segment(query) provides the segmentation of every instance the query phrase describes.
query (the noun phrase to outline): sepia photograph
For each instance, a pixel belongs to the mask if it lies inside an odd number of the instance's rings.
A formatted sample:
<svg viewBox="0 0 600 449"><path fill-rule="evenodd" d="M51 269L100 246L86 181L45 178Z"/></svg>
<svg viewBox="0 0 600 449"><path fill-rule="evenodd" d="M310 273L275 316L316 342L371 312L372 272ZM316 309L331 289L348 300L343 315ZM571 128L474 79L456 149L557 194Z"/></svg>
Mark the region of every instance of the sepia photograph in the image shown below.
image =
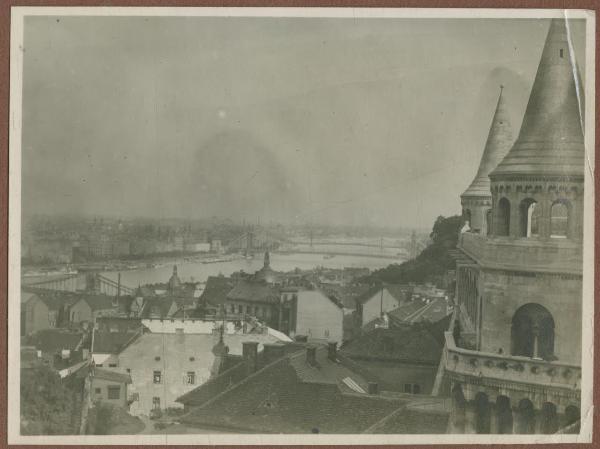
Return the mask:
<svg viewBox="0 0 600 449"><path fill-rule="evenodd" d="M10 149L9 157L8 440L14 444L283 444L591 443L593 363L595 12L581 10L261 8L13 7L11 20Z"/></svg>

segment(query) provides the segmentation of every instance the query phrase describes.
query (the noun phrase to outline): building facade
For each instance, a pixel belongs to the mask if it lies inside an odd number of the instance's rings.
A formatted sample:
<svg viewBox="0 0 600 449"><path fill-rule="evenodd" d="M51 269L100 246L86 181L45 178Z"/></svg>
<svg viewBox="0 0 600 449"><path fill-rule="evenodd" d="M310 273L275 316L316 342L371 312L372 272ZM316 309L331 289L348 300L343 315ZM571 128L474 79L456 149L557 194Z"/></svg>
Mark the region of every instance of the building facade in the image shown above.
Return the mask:
<svg viewBox="0 0 600 449"><path fill-rule="evenodd" d="M454 400L449 431L455 433L553 433L578 422L581 391L582 261L584 173L584 150L583 127L576 88L578 74L574 74L565 21L554 18L551 23L519 135L509 152L490 174L491 218L490 235L486 236L473 232L462 233L459 240L456 295L458 309L450 331L446 333L446 345L443 365L445 385Z"/></svg>

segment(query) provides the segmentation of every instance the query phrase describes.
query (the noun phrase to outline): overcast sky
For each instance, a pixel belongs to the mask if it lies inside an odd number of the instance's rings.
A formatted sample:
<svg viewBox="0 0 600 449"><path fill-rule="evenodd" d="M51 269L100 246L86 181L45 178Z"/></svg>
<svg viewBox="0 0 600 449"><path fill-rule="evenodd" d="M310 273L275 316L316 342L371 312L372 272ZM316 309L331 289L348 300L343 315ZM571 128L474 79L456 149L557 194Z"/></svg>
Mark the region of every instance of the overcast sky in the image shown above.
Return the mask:
<svg viewBox="0 0 600 449"><path fill-rule="evenodd" d="M121 216L198 217L218 216L262 221L346 223L429 228L436 216L460 213L460 196L476 172L502 82L512 119L513 133L517 135L548 27L549 20L294 19L111 17L26 17L25 24L22 199L24 213L73 213ZM577 58L583 70L584 23L572 24Z"/></svg>

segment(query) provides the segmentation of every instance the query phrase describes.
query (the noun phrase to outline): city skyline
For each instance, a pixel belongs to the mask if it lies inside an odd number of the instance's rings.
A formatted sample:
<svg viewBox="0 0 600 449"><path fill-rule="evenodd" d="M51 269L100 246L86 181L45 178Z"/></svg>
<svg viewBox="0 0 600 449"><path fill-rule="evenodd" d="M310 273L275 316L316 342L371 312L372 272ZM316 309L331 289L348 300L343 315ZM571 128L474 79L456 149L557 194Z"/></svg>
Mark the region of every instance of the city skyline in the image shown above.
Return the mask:
<svg viewBox="0 0 600 449"><path fill-rule="evenodd" d="M516 138L536 70L549 21L541 19L410 19L289 19L96 17L70 17L28 17L25 22L23 122L23 213L206 218L213 216L271 221L429 228L436 216L461 213L453 199L463 191L479 161L501 83L505 86L507 106ZM573 23L573 45L583 74L583 24Z"/></svg>

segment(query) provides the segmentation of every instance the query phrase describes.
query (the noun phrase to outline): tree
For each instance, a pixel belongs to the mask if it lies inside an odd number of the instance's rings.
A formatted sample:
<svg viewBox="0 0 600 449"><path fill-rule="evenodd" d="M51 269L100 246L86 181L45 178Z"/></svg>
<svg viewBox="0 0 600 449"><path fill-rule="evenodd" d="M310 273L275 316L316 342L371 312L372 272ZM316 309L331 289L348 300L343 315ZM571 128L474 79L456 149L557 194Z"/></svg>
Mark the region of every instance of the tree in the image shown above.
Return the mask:
<svg viewBox="0 0 600 449"><path fill-rule="evenodd" d="M57 435L78 434L77 426L81 409L81 401L79 395L74 391L66 387L62 382L58 374L45 365L34 368L21 370L21 433L27 435Z"/></svg>
<svg viewBox="0 0 600 449"><path fill-rule="evenodd" d="M434 277L443 274L455 266L455 262L448 251L456 246L463 221L461 216L443 217L439 215L434 224L430 236L432 243L428 246L415 258L399 264L392 264L385 268L376 271L364 280L369 283L385 282L394 284L407 283L422 283L430 280Z"/></svg>

